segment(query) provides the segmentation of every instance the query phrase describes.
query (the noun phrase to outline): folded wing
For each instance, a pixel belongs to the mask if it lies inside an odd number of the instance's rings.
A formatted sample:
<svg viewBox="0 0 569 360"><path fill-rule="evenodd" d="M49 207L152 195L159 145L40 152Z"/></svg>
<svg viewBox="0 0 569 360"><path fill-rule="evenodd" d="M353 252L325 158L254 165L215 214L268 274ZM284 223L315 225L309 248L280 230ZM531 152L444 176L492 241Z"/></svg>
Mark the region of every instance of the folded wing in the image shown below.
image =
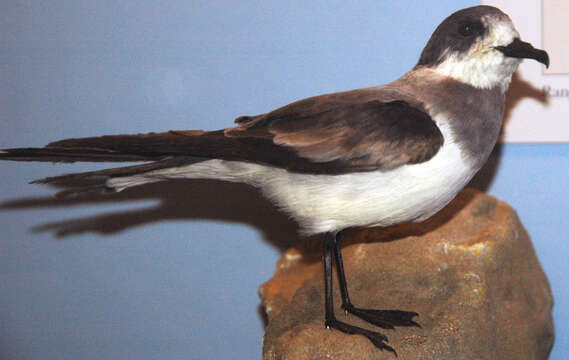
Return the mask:
<svg viewBox="0 0 569 360"><path fill-rule="evenodd" d="M290 171L321 174L339 174L358 171L387 170L403 165L423 162L435 155L443 143L443 136L434 122L426 112L401 100L384 102L376 100L352 103L326 101L325 106L310 98L259 116L238 118L236 127L215 131L177 131L132 135L117 135L85 138L69 139L53 142L42 148L18 148L1 150L0 160L67 162L83 161L104 162L123 162L142 161L146 164L48 178L37 181L65 187L75 182L92 184L91 180L132 175L209 159L220 159L251 162L284 168Z"/></svg>

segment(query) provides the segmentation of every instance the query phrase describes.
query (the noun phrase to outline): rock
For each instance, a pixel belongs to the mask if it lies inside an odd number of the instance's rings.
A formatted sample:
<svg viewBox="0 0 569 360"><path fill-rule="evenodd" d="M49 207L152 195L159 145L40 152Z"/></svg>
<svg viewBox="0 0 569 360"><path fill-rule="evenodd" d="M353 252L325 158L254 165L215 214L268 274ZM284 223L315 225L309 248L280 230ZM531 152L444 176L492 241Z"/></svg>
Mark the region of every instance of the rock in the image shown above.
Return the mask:
<svg viewBox="0 0 569 360"><path fill-rule="evenodd" d="M538 261L530 240L514 211L506 204L475 190L467 189L434 218L420 224L404 224L394 227L351 230L342 238L343 254L349 290L354 305L365 308L406 310L419 312L417 319L423 328L397 328L393 330L376 329L389 337L389 345L396 349L399 359L546 359L553 345L552 294L548 281ZM274 277L260 287L260 293L268 318L264 337L263 360L336 359L395 359L393 353L378 350L363 336L346 334L324 328L324 285L320 241L310 241L287 251L279 261ZM345 317L340 307L340 296L336 277L334 285L335 307L338 319L373 330L370 325L351 315Z"/></svg>

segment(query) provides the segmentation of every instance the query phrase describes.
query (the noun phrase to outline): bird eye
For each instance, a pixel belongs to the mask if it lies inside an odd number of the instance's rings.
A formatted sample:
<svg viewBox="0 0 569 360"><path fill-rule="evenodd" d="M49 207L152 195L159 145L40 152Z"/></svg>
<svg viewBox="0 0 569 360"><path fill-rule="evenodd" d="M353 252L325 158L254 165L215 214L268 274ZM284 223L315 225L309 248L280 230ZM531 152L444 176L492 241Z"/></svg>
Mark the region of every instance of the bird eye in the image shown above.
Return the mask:
<svg viewBox="0 0 569 360"><path fill-rule="evenodd" d="M464 24L460 25L459 29L459 33L464 36L470 36L472 33L472 25L468 23L466 24Z"/></svg>
<svg viewBox="0 0 569 360"><path fill-rule="evenodd" d="M467 37L473 35L477 31L477 27L475 23L469 22L464 22L460 24L459 25L458 32L463 36Z"/></svg>

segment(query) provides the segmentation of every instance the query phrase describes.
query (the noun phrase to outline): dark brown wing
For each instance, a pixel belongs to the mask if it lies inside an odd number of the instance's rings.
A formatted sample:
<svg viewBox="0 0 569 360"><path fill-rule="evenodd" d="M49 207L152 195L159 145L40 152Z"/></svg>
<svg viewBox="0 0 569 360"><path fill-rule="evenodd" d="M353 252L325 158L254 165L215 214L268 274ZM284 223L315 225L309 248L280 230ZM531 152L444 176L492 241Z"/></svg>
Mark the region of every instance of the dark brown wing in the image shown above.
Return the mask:
<svg viewBox="0 0 569 360"><path fill-rule="evenodd" d="M374 100L360 103L329 106L318 112L313 112L303 109L305 113L296 111L296 107L285 108L263 116L238 118L238 127L226 130L225 134L232 137L244 139L254 137L271 138L274 144L292 150L300 159L310 160L275 164L295 171L321 173L341 173L357 171L384 170L392 169L405 164L411 164L423 162L435 155L443 143L443 136L434 122L427 113L402 101L383 102Z"/></svg>
<svg viewBox="0 0 569 360"><path fill-rule="evenodd" d="M120 135L62 140L48 144L45 148L20 148L3 150L0 156L2 160L67 162L82 161L163 161L170 158L199 157L255 162L301 172L339 174L356 171L385 170L406 164L419 163L432 157L443 143L442 135L430 117L424 112L402 101L381 102L376 100L362 103L328 106L320 111L307 111L302 101L298 106L290 106L265 115L242 119L238 127L216 131L171 131L164 133L156 133L132 135Z"/></svg>

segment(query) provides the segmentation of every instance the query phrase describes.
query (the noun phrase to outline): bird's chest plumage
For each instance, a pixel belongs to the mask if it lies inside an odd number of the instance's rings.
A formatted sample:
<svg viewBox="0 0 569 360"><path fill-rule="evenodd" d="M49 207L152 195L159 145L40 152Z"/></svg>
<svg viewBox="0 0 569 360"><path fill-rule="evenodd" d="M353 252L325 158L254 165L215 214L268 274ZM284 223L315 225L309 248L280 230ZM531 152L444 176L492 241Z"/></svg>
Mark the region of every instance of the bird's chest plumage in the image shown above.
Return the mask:
<svg viewBox="0 0 569 360"><path fill-rule="evenodd" d="M445 142L449 142L447 137L451 136L454 141L459 144L464 158L477 170L485 163L497 140L502 126L505 101L505 96L501 89L497 87L490 89L478 89L471 86L447 79L433 82L425 81L420 77L426 75L415 72L411 78L404 77L397 84L408 91L413 91L417 100L424 105L430 116L436 121L438 126L448 126L451 134L445 134Z"/></svg>

